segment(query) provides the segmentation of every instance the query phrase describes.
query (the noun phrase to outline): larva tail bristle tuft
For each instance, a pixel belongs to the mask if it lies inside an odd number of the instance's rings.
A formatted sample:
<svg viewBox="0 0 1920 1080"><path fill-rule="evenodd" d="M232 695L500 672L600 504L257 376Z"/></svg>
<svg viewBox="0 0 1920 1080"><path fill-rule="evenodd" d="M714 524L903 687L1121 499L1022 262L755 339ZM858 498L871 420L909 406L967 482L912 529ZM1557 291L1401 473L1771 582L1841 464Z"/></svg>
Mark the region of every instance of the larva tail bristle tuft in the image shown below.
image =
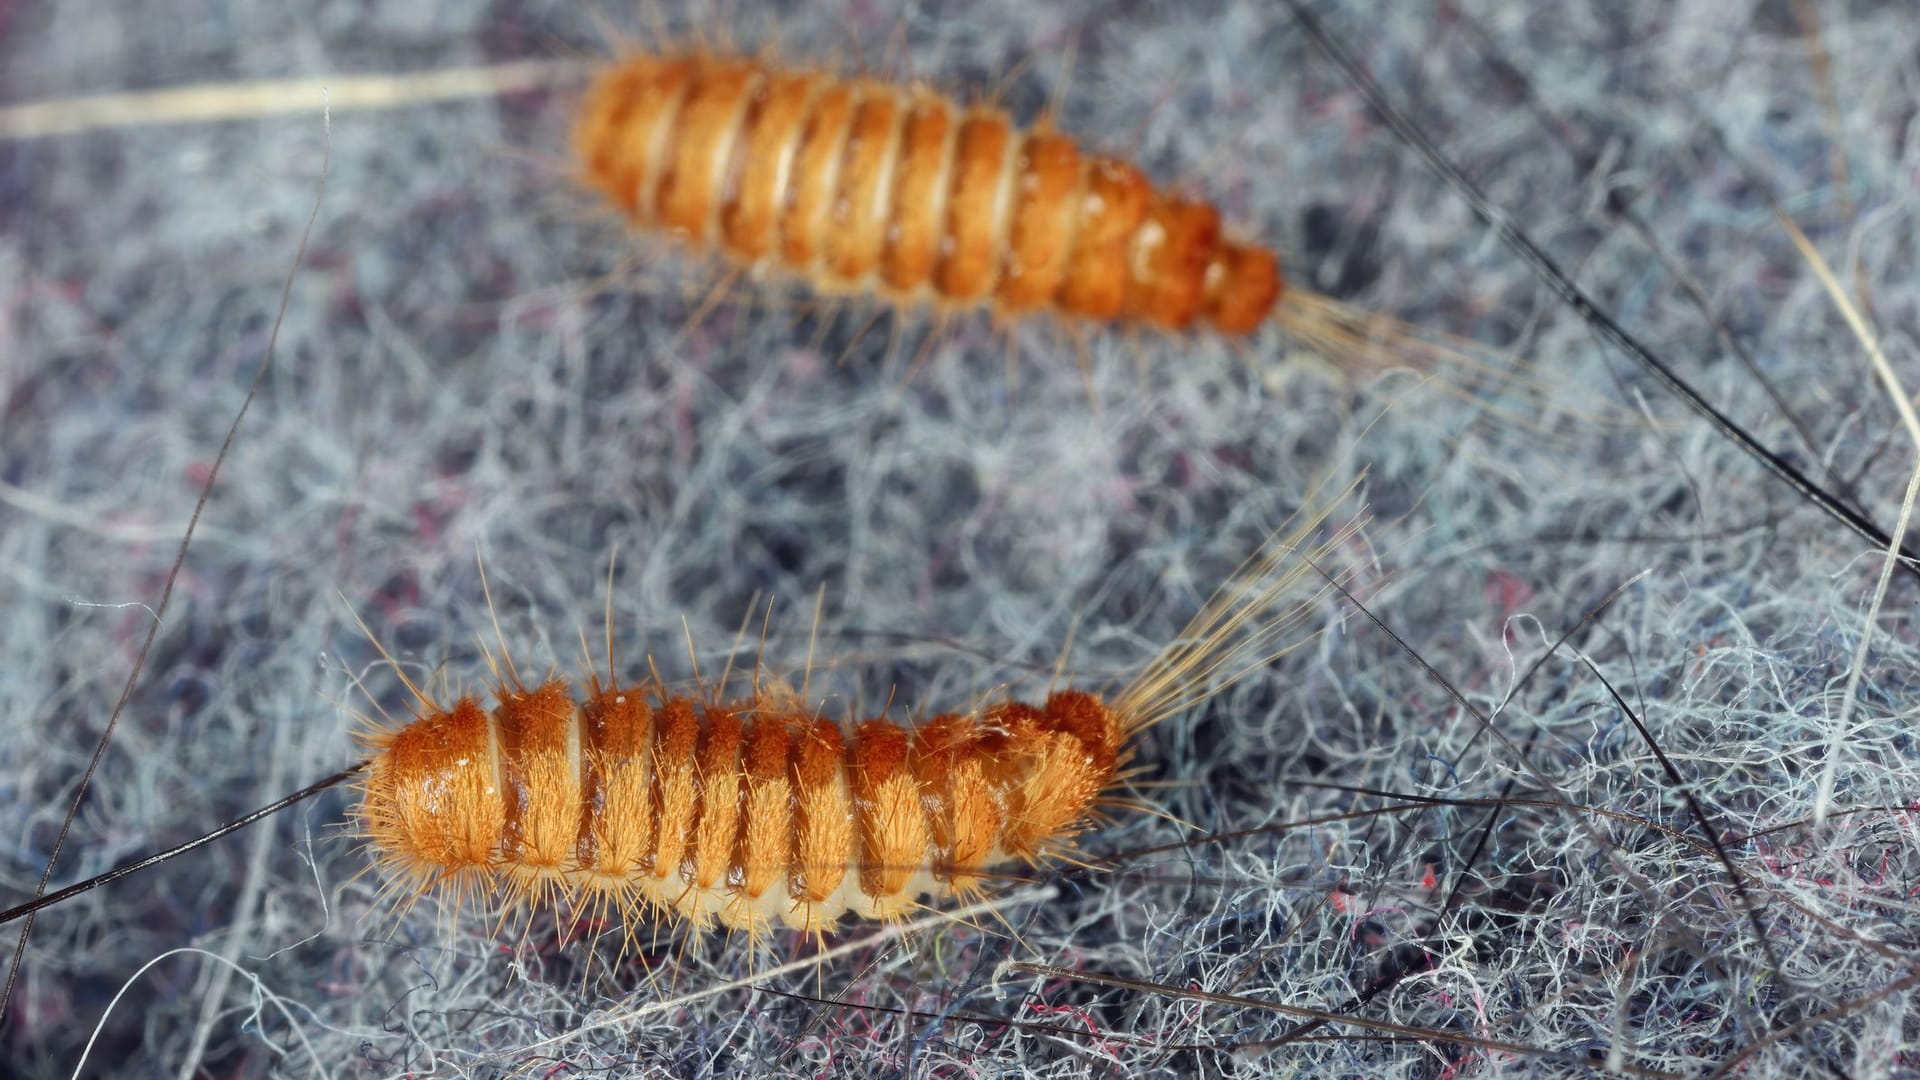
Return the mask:
<svg viewBox="0 0 1920 1080"><path fill-rule="evenodd" d="M1556 414L1579 418L1581 425L1613 429L1643 426L1647 419L1634 411L1607 407L1586 397L1570 398L1528 371L1529 358L1462 337L1418 326L1399 319L1311 292L1294 289L1284 293L1273 312L1275 327L1350 378L1360 380L1395 370L1410 371L1432 380L1442 391L1474 403L1481 413L1535 437L1549 437L1552 429L1546 418Z"/></svg>
<svg viewBox="0 0 1920 1080"><path fill-rule="evenodd" d="M1317 491L1216 591L1176 637L1111 702L1128 738L1222 691L1277 658L1312 641L1322 631L1309 629L1321 598L1354 571L1334 566L1337 556L1352 543L1370 519L1363 507L1356 507L1345 522L1327 532L1328 521L1360 486L1364 475L1323 501Z"/></svg>
<svg viewBox="0 0 1920 1080"><path fill-rule="evenodd" d="M1434 375L1467 396L1488 401L1511 394L1514 386L1521 384L1517 360L1485 345L1411 324L1386 314L1345 303L1321 294L1295 289L1283 296L1274 310L1273 323L1289 336L1348 375L1363 378L1398 368Z"/></svg>
<svg viewBox="0 0 1920 1080"><path fill-rule="evenodd" d="M1295 339L1343 368L1375 371L1408 363L1409 353L1431 349L1437 335L1383 314L1343 302L1324 295L1295 288L1280 298L1273 311L1273 324Z"/></svg>

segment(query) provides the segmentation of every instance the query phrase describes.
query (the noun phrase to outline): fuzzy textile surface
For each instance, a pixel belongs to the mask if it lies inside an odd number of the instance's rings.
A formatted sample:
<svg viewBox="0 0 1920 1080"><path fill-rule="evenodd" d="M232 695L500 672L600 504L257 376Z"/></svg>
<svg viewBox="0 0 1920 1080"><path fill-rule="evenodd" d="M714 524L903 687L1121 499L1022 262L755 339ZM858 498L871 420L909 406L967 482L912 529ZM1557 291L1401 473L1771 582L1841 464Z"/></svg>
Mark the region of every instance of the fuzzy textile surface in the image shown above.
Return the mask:
<svg viewBox="0 0 1920 1080"><path fill-rule="evenodd" d="M1911 1076L1920 1073L1920 634L1911 618L1920 583L1866 541L1762 468L1549 290L1383 120L1280 2L878 4L233 1L0 5L0 906L28 900L157 611L182 532L263 356L308 212L320 201L269 371L238 432L53 878L56 887L191 838L358 760L353 729L410 701L376 641L424 688L488 692L495 641L476 553L515 664L576 677L610 600L619 674L680 684L753 665L808 688L823 715L917 717L1065 684L1121 686L1314 490L1353 482L1372 519L1328 560L1349 596L1305 570L1272 662L1140 736L1138 774L1070 861L1011 876L963 921L741 939L423 900L399 913L351 833L347 787L41 914L0 1034L0 1075L27 1077L696 1076ZM1309 6L1422 131L1605 310L1757 441L1892 532L1920 445L1891 402L1917 388L1920 24L1907 3L1763 0L1585 2L1321 0ZM1219 206L1235 235L1273 244L1296 284L1425 330L1330 355L1271 329L1248 340L1071 330L1042 317L1002 328L856 301L825 308L776 276L711 293L722 269L624 227L572 183L568 113L594 61L661 39L753 50L999 100L1025 120L1057 103L1061 128ZM1802 227L1906 386L1893 395L1768 199ZM426 75L531 61L548 65L479 93L434 94ZM212 86L198 117L154 107L195 85ZM386 108L349 92L392 75Z"/></svg>

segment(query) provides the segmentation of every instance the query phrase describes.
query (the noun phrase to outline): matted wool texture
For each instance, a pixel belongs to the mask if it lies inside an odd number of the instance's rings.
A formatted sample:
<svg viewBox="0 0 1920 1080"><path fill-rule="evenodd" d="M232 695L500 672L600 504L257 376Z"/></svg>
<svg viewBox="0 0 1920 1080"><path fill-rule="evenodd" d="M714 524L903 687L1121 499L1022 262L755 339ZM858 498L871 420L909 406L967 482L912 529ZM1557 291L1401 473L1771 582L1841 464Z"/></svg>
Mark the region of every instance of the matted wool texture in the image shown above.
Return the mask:
<svg viewBox="0 0 1920 1080"><path fill-rule="evenodd" d="M1351 595L1302 589L1306 613L1243 680L1140 734L1120 805L1079 837L1079 858L989 883L961 920L740 936L440 903L393 909L340 790L40 916L0 1038L0 1074L24 1076L1266 1076L1911 1075L1920 1065L1913 894L1920 885L1914 577L1896 569L1876 607L1885 555L1766 472L1552 294L1385 123L1278 3L866 4L250 3L0 5L0 906L27 899L148 627L194 501L261 359L307 214L321 200L268 376L219 475L156 638L54 874L58 886L192 837L358 760L353 731L411 698L354 619L435 695L488 691L503 640L523 676L581 678L581 635L599 664L608 599L619 676L685 689L762 668L830 719L931 714L1127 682L1311 493L1358 484L1372 521L1327 561ZM1904 5L1695 0L1559 5L1326 0L1309 6L1422 130L1609 313L1734 421L1887 530L1896 524L1916 452L1869 357L1767 199L1796 220L1914 390L1917 23ZM1429 332L1331 357L1269 328L1242 340L959 317L946 327L857 300L825 308L773 276L709 295L720 271L630 229L578 183L567 135L590 68L665 32L677 48L754 50L1001 104L1022 124L1057 104L1061 130L1218 209L1233 236L1277 250L1290 282ZM415 77L524 62L482 94ZM205 84L216 119L182 118L161 92Z"/></svg>

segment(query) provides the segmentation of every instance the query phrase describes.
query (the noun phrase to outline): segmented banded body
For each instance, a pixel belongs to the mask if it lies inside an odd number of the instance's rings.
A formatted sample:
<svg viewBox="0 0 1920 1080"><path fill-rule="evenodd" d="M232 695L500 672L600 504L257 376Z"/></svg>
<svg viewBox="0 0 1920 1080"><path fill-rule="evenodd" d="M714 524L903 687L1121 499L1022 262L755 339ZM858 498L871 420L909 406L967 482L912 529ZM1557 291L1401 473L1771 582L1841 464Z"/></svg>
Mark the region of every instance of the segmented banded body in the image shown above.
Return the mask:
<svg viewBox="0 0 1920 1080"><path fill-rule="evenodd" d="M777 922L808 930L829 924L845 913L890 918L915 908L917 899L971 893L994 865L1037 859L1076 833L1125 758L1122 717L1092 694L1062 691L1038 707L1005 702L972 715L944 715L910 729L876 718L843 729L781 694L721 705L618 689L596 689L578 703L562 680L531 689L503 687L491 712L470 697L366 738L376 751L365 774L359 824L399 888L416 894L446 883L458 894L483 891L604 903L630 915L665 914L759 931Z"/></svg>
<svg viewBox="0 0 1920 1080"><path fill-rule="evenodd" d="M1328 498L1314 497L1215 593L1179 634L1113 694L1055 691L1041 705L1003 702L905 727L880 718L841 727L791 691L763 687L732 703L623 688L594 674L581 701L561 679L528 690L509 672L491 711L469 696L445 707L402 677L420 705L412 720L360 733L372 755L359 772L363 799L355 816L396 896L497 894L510 901L554 899L629 916L662 915L759 931L778 923L817 930L847 913L886 918L947 897L977 893L993 868L1067 853L1098 807L1129 802L1112 794L1133 754L1133 736L1250 673L1289 647L1278 643L1311 621L1312 598L1289 599L1302 582L1329 589L1315 568L1331 564L1364 524L1363 513L1321 538L1322 525L1355 487Z"/></svg>
<svg viewBox="0 0 1920 1080"><path fill-rule="evenodd" d="M928 89L768 66L755 60L694 55L636 55L609 66L587 92L574 134L586 181L641 226L673 233L695 250L718 250L743 265L778 265L825 293L876 293L903 303L927 301L953 306L991 305L1006 317L1037 311L1178 330L1205 323L1226 334L1248 334L1266 319L1283 291L1278 260L1269 250L1229 242L1214 207L1157 190L1137 167L1121 159L1082 152L1072 139L1040 127L1023 131L997 108L961 105Z"/></svg>

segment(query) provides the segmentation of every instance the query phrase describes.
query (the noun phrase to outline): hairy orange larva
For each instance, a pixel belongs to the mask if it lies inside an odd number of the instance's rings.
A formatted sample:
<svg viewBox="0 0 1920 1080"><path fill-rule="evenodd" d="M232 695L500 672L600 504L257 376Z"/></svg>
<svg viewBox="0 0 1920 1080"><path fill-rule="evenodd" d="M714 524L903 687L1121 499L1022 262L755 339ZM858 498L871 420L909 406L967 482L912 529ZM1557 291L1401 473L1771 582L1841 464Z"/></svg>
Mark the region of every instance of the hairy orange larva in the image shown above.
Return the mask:
<svg viewBox="0 0 1920 1080"><path fill-rule="evenodd" d="M469 697L370 739L376 751L364 776L360 819L381 864L409 891L446 885L462 895L495 881L508 894L551 897L640 916L679 916L699 927L713 922L758 933L777 923L814 931L846 914L888 919L914 911L920 898L972 894L991 868L1013 861L1035 862L1071 839L1124 763L1128 717L1094 695L1073 691L1053 694L1039 707L1009 701L969 715L943 715L910 730L885 719L867 719L847 730L775 692L721 705L615 686L595 687L580 702L556 679L536 688L504 686L491 712Z"/></svg>
<svg viewBox="0 0 1920 1080"><path fill-rule="evenodd" d="M1006 318L1040 310L1084 319L1176 330L1205 325L1230 336L1251 333L1265 322L1283 293L1279 262L1273 251L1228 240L1215 207L1156 188L1139 168L1123 159L1086 152L1044 123L1023 131L1000 108L962 104L926 88L780 68L760 61L695 54L630 56L601 71L581 104L573 138L585 181L639 226L676 235L692 250L717 252L740 265L779 267L825 294L871 294L904 304L931 302L951 307L989 306Z"/></svg>
<svg viewBox="0 0 1920 1080"><path fill-rule="evenodd" d="M791 689L756 678L751 694L732 701L631 687L595 672L581 697L557 677L529 688L507 663L490 711L471 695L443 705L407 681L418 706L412 719L372 727L359 736L372 754L360 772L356 826L403 906L426 894L446 895L457 905L483 894L511 905L540 900L578 911L620 913L627 921L678 920L700 929L716 922L757 936L777 925L817 932L847 914L894 920L938 901L976 896L996 868L1065 856L1126 773L1133 735L1242 676L1306 610L1297 604L1270 618L1261 613L1336 553L1362 524L1358 518L1318 541L1313 535L1344 495L1296 516L1296 524L1219 589L1179 636L1115 694L1057 690L1038 704L1002 700L905 726L877 716L843 726Z"/></svg>

